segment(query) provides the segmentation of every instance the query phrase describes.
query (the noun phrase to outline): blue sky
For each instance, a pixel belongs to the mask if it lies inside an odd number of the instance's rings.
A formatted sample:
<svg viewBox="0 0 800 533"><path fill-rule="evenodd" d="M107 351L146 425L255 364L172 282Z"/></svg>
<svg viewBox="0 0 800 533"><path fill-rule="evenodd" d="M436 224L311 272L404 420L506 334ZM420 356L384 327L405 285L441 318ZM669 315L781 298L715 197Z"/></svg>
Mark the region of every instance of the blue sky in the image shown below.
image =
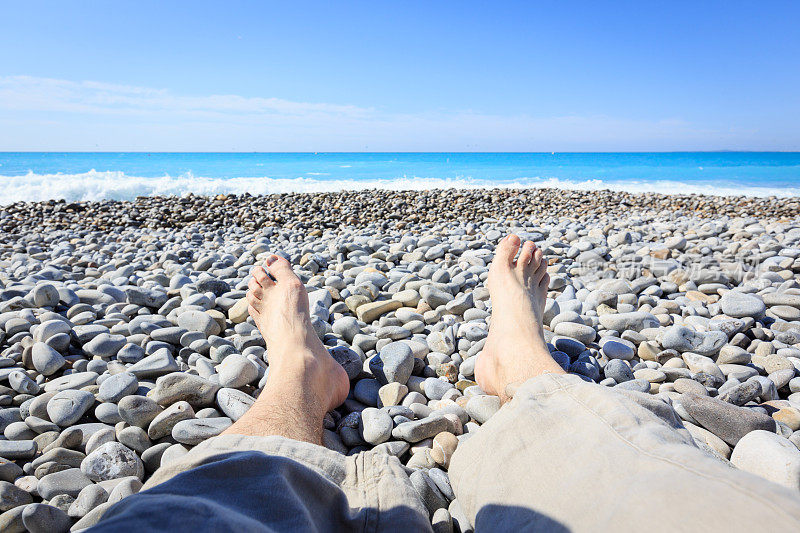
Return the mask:
<svg viewBox="0 0 800 533"><path fill-rule="evenodd" d="M798 2L474 2L468 1L270 2L28 1L0 5L0 150L289 151L473 151L800 150L800 42Z"/></svg>

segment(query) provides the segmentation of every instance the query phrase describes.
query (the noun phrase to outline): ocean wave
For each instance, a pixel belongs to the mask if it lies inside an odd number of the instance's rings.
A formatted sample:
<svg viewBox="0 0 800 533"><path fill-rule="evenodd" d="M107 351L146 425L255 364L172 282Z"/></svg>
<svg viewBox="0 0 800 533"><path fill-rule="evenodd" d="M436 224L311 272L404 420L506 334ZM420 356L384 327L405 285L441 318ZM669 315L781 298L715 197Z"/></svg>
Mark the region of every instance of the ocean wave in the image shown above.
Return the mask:
<svg viewBox="0 0 800 533"><path fill-rule="evenodd" d="M84 201L108 199L132 200L139 196L184 196L190 193L205 195L250 193L254 195L293 192L332 192L344 190L380 189L393 190L419 190L456 188L467 189L490 188L555 188L584 191L609 189L636 193L653 192L668 194L701 194L723 196L775 196L779 197L800 196L800 187L743 186L735 183L723 184L705 184L669 180L605 181L599 179L575 180L536 177L510 180L485 180L466 177L450 178L429 178L407 177L392 179L334 179L253 177L213 178L184 174L179 176L141 177L114 171L93 171L77 174L39 174L31 173L21 176L0 176L3 192L0 196L0 205L21 201L41 201L53 199L63 199L67 201Z"/></svg>

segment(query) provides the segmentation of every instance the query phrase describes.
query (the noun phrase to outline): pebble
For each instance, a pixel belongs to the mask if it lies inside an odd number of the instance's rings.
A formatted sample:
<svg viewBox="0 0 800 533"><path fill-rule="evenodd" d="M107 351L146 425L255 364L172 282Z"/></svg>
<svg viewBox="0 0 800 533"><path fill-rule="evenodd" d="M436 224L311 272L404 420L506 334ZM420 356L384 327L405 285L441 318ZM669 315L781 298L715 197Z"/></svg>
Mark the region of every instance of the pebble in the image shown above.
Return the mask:
<svg viewBox="0 0 800 533"><path fill-rule="evenodd" d="M42 342L38 342L33 345L31 352L31 360L35 369L40 373L46 376L49 376L55 373L65 365L66 361L62 355L50 346Z"/></svg>
<svg viewBox="0 0 800 533"><path fill-rule="evenodd" d="M734 448L730 458L732 464L738 468L752 473L789 488L796 492L800 492L800 450L793 444L786 439L772 432L763 430L755 430L744 435L738 442Z"/></svg>
<svg viewBox="0 0 800 533"><path fill-rule="evenodd" d="M75 497L87 486L93 483L79 468L68 468L68 469L46 475L41 478L37 485L37 491L42 498L49 500L58 495L65 494Z"/></svg>
<svg viewBox="0 0 800 533"><path fill-rule="evenodd" d="M458 444L458 440L456 436L448 432L443 432L436 435L433 440L433 444L431 450L431 458L438 464L447 469L449 468L450 459L455 451Z"/></svg>
<svg viewBox="0 0 800 533"><path fill-rule="evenodd" d="M83 488L78 495L75 500L70 506L67 512L68 516L75 518L81 518L96 507L101 504L106 502L108 498L108 494L106 490L98 484L90 484Z"/></svg>
<svg viewBox="0 0 800 533"><path fill-rule="evenodd" d="M255 398L244 392L233 388L223 388L218 391L216 398L218 405L223 413L232 420L235 421L243 416L255 402Z"/></svg>
<svg viewBox="0 0 800 533"><path fill-rule="evenodd" d="M409 477L412 485L429 513L431 517L439 509L446 509L449 503L436 485L423 470L415 470Z"/></svg>
<svg viewBox="0 0 800 533"><path fill-rule="evenodd" d="M430 438L443 431L447 431L450 424L446 418L442 417L427 417L420 420L401 423L394 428L391 433L393 437L399 439L412 443L418 442L428 438Z"/></svg>
<svg viewBox="0 0 800 533"><path fill-rule="evenodd" d="M258 378L258 370L257 366L243 355L234 353L230 355L219 365L218 370L219 382L221 386L226 387L235 388L242 387L254 381Z"/></svg>
<svg viewBox="0 0 800 533"><path fill-rule="evenodd" d="M720 304L722 312L727 315L735 318L748 317L752 317L756 318L762 316L766 310L766 306L761 298L753 295L741 293L737 291L729 291L721 297Z"/></svg>
<svg viewBox="0 0 800 533"><path fill-rule="evenodd" d="M195 445L211 437L218 435L232 424L232 419L225 417L219 418L189 419L178 422L173 428L171 434L174 439L180 443L190 445Z"/></svg>
<svg viewBox="0 0 800 533"><path fill-rule="evenodd" d="M469 416L476 420L480 425L487 421L500 409L501 405L500 398L496 396L486 395L479 395L471 398L467 401L465 409Z"/></svg>
<svg viewBox="0 0 800 533"><path fill-rule="evenodd" d="M4 512L15 507L32 503L33 499L30 493L7 481L0 481L0 512Z"/></svg>
<svg viewBox="0 0 800 533"><path fill-rule="evenodd" d="M612 359L604 366L604 373L607 378L614 379L616 383L621 383L635 379L634 374L629 365L623 359Z"/></svg>
<svg viewBox="0 0 800 533"><path fill-rule="evenodd" d="M361 433L361 438L366 442L373 445L377 445L387 441L392 436L393 424L392 418L384 411L376 408L368 407L361 412L361 423L360 427Z"/></svg>
<svg viewBox="0 0 800 533"><path fill-rule="evenodd" d="M54 423L62 427L70 426L74 424L88 411L95 401L94 395L88 391L82 390L74 390L70 389L61 391L55 394L47 403L47 413L50 420Z"/></svg>
<svg viewBox="0 0 800 533"><path fill-rule="evenodd" d="M130 425L139 427L146 428L157 415L164 409L149 397L134 395L129 395L118 401L118 412L121 418Z"/></svg>
<svg viewBox="0 0 800 533"><path fill-rule="evenodd" d="M88 478L95 482L104 481L131 476L135 476L141 480L144 476L144 466L138 455L131 449L118 442L108 442L103 444L86 456L81 463L80 469Z"/></svg>
<svg viewBox="0 0 800 533"><path fill-rule="evenodd" d="M205 312L196 310L189 310L180 314L177 319L177 325L189 331L195 331L203 333L207 337L211 335L216 335L220 333L220 327L211 315Z"/></svg>
<svg viewBox="0 0 800 533"><path fill-rule="evenodd" d="M25 527L30 533L63 533L69 531L72 521L68 515L62 510L53 506L40 503L36 503L26 506L22 514L22 520Z"/></svg>
<svg viewBox="0 0 800 533"><path fill-rule="evenodd" d="M181 401L186 402L196 408L200 408L213 405L217 394L221 387L217 384L195 375L179 372L175 372L159 377L156 381L155 387L148 393L148 397L160 405L167 406Z"/></svg>
<svg viewBox="0 0 800 533"><path fill-rule="evenodd" d="M386 384L392 382L406 384L414 368L414 358L412 350L408 344L403 342L392 342L382 348L377 356L370 360L369 367L371 372L381 384Z"/></svg>
<svg viewBox="0 0 800 533"><path fill-rule="evenodd" d="M752 431L763 430L774 432L776 427L773 419L766 415L750 409L736 406L719 399L688 393L681 396L680 402L691 417L697 421L700 425L713 433L730 445L735 446L741 438Z"/></svg>
<svg viewBox="0 0 800 533"><path fill-rule="evenodd" d="M621 339L613 338L607 338L600 342L603 354L610 359L615 359L629 361L633 359L636 353L635 346L632 342Z"/></svg>
<svg viewBox="0 0 800 533"><path fill-rule="evenodd" d="M132 374L128 372L122 372L111 376L100 384L97 396L102 402L107 402L116 403L124 397L132 394L136 392L139 386L137 378Z"/></svg>

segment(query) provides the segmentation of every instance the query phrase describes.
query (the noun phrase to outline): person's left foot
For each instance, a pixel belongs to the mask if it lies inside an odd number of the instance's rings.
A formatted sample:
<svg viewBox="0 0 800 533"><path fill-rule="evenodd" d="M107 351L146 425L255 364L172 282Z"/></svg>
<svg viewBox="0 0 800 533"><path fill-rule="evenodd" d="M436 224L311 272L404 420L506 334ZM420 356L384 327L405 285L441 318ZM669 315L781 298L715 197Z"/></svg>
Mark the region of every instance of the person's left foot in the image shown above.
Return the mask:
<svg viewBox="0 0 800 533"><path fill-rule="evenodd" d="M266 342L270 368L270 374L265 392L269 389L282 388L281 393L291 394L295 392L310 395L308 409L319 410L322 414L337 407L343 403L349 393L349 379L343 367L334 360L317 336L311 324L306 290L286 259L273 255L268 258L264 267L254 267L247 295L249 311Z"/></svg>

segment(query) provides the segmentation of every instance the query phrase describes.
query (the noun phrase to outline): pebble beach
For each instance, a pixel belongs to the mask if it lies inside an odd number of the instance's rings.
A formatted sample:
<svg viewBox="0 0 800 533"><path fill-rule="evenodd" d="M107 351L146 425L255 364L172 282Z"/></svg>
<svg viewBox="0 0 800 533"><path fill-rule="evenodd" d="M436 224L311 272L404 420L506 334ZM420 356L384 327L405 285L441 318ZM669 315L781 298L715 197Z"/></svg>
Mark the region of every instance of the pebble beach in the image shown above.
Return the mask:
<svg viewBox="0 0 800 533"><path fill-rule="evenodd" d="M405 465L437 532L470 530L446 475L452 453L500 408L500 398L483 393L474 381L474 366L488 333L492 305L485 282L496 243L509 232L536 243L545 255L551 280L544 316L545 335L553 357L566 371L603 386L653 395L674 409L697 446L717 459L789 488L800 498L800 198L741 197L546 189L444 189L423 191L370 190L304 194L142 197L132 201L14 203L0 206L0 532L77 531L93 525L111 505L139 491L154 471L227 428L247 411L269 378L269 352L247 312L245 297L251 269L273 253L287 257L307 288L314 330L351 379L349 399L325 418L324 446L347 455L374 448L396 456Z"/></svg>

